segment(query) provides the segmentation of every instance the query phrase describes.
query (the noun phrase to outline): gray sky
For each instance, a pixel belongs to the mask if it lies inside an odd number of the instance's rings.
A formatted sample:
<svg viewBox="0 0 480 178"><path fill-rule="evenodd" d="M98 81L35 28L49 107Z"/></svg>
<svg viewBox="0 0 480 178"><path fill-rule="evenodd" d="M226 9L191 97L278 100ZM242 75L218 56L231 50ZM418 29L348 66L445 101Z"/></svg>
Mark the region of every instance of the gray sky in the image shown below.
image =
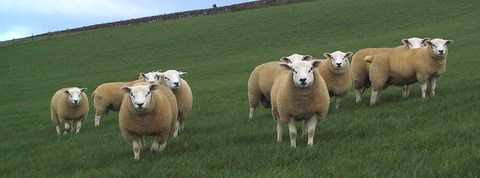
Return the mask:
<svg viewBox="0 0 480 178"><path fill-rule="evenodd" d="M7 40L14 38L20 38L36 34L90 25L95 24L161 14L198 9L210 8L215 3L219 6L229 5L244 2L253 1L251 0L0 0L0 41Z"/></svg>

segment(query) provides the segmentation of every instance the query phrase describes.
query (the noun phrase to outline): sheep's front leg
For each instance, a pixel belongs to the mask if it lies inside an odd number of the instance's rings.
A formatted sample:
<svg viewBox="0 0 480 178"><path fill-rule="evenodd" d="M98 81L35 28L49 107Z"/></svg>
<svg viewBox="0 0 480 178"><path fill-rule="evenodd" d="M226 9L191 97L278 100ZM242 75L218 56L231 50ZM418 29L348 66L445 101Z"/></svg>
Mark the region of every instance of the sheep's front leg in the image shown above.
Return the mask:
<svg viewBox="0 0 480 178"><path fill-rule="evenodd" d="M58 125L54 126L56 127L57 135L61 135L60 126Z"/></svg>
<svg viewBox="0 0 480 178"><path fill-rule="evenodd" d="M70 125L68 121L65 121L64 126L64 130L65 128L63 135L66 135L69 129L70 129Z"/></svg>
<svg viewBox="0 0 480 178"><path fill-rule="evenodd" d="M132 139L132 143L134 155L134 159L137 160L141 159L140 158L141 144L140 146L139 140L137 137L136 139Z"/></svg>
<svg viewBox="0 0 480 178"><path fill-rule="evenodd" d="M422 98L425 99L426 97L426 93L428 85L426 81L420 84L421 86Z"/></svg>
<svg viewBox="0 0 480 178"><path fill-rule="evenodd" d="M175 128L172 129L175 129L173 136L173 138L176 138L179 132L179 127L180 125L178 119L175 123Z"/></svg>
<svg viewBox="0 0 480 178"><path fill-rule="evenodd" d="M335 110L338 110L340 102L341 102L342 97L338 96L335 96Z"/></svg>
<svg viewBox="0 0 480 178"><path fill-rule="evenodd" d="M438 77L431 77L429 80L429 82L431 90L431 96L435 96L436 92L435 94L436 84L438 80Z"/></svg>
<svg viewBox="0 0 480 178"><path fill-rule="evenodd" d="M410 91L411 85L404 85L402 88L402 96L405 98L409 96L410 95Z"/></svg>
<svg viewBox="0 0 480 178"><path fill-rule="evenodd" d="M283 132L284 123L283 125L280 120L277 120L277 142L280 142L278 143L282 142Z"/></svg>
<svg viewBox="0 0 480 178"><path fill-rule="evenodd" d="M288 125L290 135L291 143L291 147L294 148L296 147L296 142L297 130L295 124L295 119L293 118L289 118Z"/></svg>
<svg viewBox="0 0 480 178"><path fill-rule="evenodd" d="M82 125L82 121L76 121L75 124L76 128L75 133L78 134L80 130Z"/></svg>
<svg viewBox="0 0 480 178"><path fill-rule="evenodd" d="M319 116L315 115L313 116L307 121L305 122L308 122L308 143L307 141L308 146L313 146L313 142L315 133L316 126L318 121L318 117Z"/></svg>

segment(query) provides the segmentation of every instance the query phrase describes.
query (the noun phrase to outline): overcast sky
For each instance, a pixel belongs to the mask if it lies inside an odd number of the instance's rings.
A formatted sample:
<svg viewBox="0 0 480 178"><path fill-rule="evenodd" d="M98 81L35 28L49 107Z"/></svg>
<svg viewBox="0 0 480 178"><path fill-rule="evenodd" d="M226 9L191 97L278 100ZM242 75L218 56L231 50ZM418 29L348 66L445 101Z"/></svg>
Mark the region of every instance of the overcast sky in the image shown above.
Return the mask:
<svg viewBox="0 0 480 178"><path fill-rule="evenodd" d="M37 34L90 25L95 24L161 14L198 9L210 8L215 3L219 6L251 1L253 0L0 0L0 41L7 40L14 38L20 38Z"/></svg>

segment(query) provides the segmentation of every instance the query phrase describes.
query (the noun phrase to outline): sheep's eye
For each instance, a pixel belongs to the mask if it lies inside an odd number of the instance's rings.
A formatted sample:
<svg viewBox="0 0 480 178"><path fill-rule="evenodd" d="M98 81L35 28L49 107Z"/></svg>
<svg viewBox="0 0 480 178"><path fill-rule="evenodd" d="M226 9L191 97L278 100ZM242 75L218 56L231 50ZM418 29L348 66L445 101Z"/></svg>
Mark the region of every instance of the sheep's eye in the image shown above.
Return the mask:
<svg viewBox="0 0 480 178"><path fill-rule="evenodd" d="M132 94L134 93L130 93L130 95L134 98L136 97Z"/></svg>
<svg viewBox="0 0 480 178"><path fill-rule="evenodd" d="M147 94L147 97L150 93L150 90Z"/></svg>
<svg viewBox="0 0 480 178"><path fill-rule="evenodd" d="M298 72L294 69L292 69L294 73L296 73Z"/></svg>
<svg viewBox="0 0 480 178"><path fill-rule="evenodd" d="M313 68L312 66L309 71L310 72L312 72Z"/></svg>

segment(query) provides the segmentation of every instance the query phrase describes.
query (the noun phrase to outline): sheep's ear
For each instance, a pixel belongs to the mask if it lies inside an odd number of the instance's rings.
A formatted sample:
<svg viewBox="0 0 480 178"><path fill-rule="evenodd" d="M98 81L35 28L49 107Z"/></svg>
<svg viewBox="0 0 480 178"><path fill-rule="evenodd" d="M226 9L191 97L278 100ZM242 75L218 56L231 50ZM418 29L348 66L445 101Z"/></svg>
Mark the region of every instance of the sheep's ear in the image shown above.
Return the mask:
<svg viewBox="0 0 480 178"><path fill-rule="evenodd" d="M312 62L312 67L314 68L318 67L321 62L319 60L315 60L313 61Z"/></svg>
<svg viewBox="0 0 480 178"><path fill-rule="evenodd" d="M139 75L138 79L142 79L146 78L144 73L139 73Z"/></svg>
<svg viewBox="0 0 480 178"><path fill-rule="evenodd" d="M345 58L349 59L350 58L353 56L353 52L348 52L345 54Z"/></svg>
<svg viewBox="0 0 480 178"><path fill-rule="evenodd" d="M119 89L121 90L125 93L130 93L131 92L131 88L126 86L123 87Z"/></svg>
<svg viewBox="0 0 480 178"><path fill-rule="evenodd" d="M289 57L283 57L280 59L281 62L290 63L292 62L287 58Z"/></svg>
<svg viewBox="0 0 480 178"><path fill-rule="evenodd" d="M401 40L404 45L406 45L410 44L410 43L407 38L405 38Z"/></svg>
<svg viewBox="0 0 480 178"><path fill-rule="evenodd" d="M422 39L421 43L423 46L427 46L428 44L426 42L427 40L431 40L431 38L426 37Z"/></svg>
<svg viewBox="0 0 480 178"><path fill-rule="evenodd" d="M152 91L158 89L159 85L157 84L151 84L149 87L151 92Z"/></svg>
<svg viewBox="0 0 480 178"><path fill-rule="evenodd" d="M187 74L189 73L185 72L179 71L179 76L182 76Z"/></svg>
<svg viewBox="0 0 480 178"><path fill-rule="evenodd" d="M331 59L332 57L330 53L325 53L323 54L327 59Z"/></svg>
<svg viewBox="0 0 480 178"><path fill-rule="evenodd" d="M86 91L88 89L86 88L80 88L80 90L82 93Z"/></svg>
<svg viewBox="0 0 480 178"><path fill-rule="evenodd" d="M285 69L290 70L291 68L291 66L287 63L282 62L281 64L280 62L280 66L284 67Z"/></svg>
<svg viewBox="0 0 480 178"><path fill-rule="evenodd" d="M68 90L65 90L64 93L68 95L70 94Z"/></svg>
<svg viewBox="0 0 480 178"><path fill-rule="evenodd" d="M444 44L449 45L451 43L453 43L453 40L446 40L446 43Z"/></svg>
<svg viewBox="0 0 480 178"><path fill-rule="evenodd" d="M306 61L309 60L313 59L314 58L310 55L305 55L302 60Z"/></svg>
<svg viewBox="0 0 480 178"><path fill-rule="evenodd" d="M158 72L155 74L159 77L164 77L164 73L160 72Z"/></svg>
<svg viewBox="0 0 480 178"><path fill-rule="evenodd" d="M431 40L425 40L425 44L429 45L427 46L432 46L432 44Z"/></svg>

